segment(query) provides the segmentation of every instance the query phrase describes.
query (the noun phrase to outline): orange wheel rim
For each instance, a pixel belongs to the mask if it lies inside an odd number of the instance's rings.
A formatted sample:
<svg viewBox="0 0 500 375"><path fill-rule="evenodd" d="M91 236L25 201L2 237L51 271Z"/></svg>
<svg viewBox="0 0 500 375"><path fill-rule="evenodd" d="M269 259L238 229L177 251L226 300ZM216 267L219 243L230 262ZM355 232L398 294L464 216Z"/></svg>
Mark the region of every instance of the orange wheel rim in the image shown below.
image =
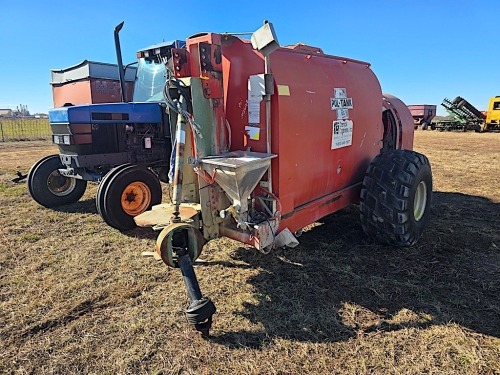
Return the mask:
<svg viewBox="0 0 500 375"><path fill-rule="evenodd" d="M123 191L121 198L121 205L123 209L128 215L133 216L139 215L147 210L151 203L151 192L149 188L145 183L138 181L130 183Z"/></svg>

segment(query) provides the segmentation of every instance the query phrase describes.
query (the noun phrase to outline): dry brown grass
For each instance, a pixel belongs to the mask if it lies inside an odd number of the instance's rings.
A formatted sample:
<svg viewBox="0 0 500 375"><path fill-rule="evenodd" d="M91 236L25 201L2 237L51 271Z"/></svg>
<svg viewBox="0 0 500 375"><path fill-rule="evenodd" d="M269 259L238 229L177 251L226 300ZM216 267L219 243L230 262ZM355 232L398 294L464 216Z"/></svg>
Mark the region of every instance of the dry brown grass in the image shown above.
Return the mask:
<svg viewBox="0 0 500 375"><path fill-rule="evenodd" d="M428 155L433 167L435 190L431 222L421 241L414 248L398 249L371 243L362 232L355 206L319 221L303 234L299 248L276 251L265 257L233 241L222 239L209 243L196 270L203 290L217 305L211 341L204 341L188 326L182 312L187 302L180 273L140 254L154 246L155 233L138 229L124 235L104 224L96 213L93 198L97 188L91 185L81 201L57 211L42 208L29 198L25 185L10 182L17 168L26 172L31 164L54 149L49 143L31 142L0 144L0 248L0 373L174 373L178 374L251 373L280 374L315 373L500 374L500 134L417 132L416 149Z"/></svg>

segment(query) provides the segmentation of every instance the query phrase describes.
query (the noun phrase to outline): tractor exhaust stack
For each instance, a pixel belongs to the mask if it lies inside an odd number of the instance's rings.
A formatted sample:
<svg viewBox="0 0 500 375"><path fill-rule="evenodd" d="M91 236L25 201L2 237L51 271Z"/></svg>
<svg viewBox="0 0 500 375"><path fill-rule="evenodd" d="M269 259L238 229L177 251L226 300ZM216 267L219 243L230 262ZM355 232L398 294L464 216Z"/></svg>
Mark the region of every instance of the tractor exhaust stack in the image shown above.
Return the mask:
<svg viewBox="0 0 500 375"><path fill-rule="evenodd" d="M126 102L125 85L125 76L123 63L122 58L121 47L119 37L119 33L124 25L124 21L123 21L115 27L114 31L114 35L115 47L117 58L117 63L119 72L119 76L121 91L121 102Z"/></svg>

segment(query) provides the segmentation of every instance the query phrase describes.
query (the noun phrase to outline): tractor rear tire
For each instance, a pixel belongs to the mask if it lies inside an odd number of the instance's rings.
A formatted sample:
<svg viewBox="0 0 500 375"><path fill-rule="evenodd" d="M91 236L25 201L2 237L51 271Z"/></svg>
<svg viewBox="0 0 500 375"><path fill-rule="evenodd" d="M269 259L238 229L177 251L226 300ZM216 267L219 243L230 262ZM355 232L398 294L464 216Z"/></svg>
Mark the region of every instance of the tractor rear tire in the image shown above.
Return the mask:
<svg viewBox="0 0 500 375"><path fill-rule="evenodd" d="M360 208L361 223L364 230L369 236L383 243L398 246L410 246L415 244L420 238L429 218L432 195L432 174L429 161L425 155L409 150L393 150L377 156L370 165L366 173L361 191Z"/></svg>
<svg viewBox="0 0 500 375"><path fill-rule="evenodd" d="M132 218L148 210L154 205L161 203L162 195L161 185L158 177L154 172L143 166L131 165L127 165L121 168L119 166L110 176L106 176L102 182L96 198L99 212L104 221L112 227L121 231L131 230L137 226Z"/></svg>
<svg viewBox="0 0 500 375"><path fill-rule="evenodd" d="M57 171L65 166L61 163L59 155L51 155L41 159L33 165L28 174L27 183L29 193L36 202L45 207L51 208L67 204L71 204L77 202L83 195L86 189L87 181L63 176Z"/></svg>

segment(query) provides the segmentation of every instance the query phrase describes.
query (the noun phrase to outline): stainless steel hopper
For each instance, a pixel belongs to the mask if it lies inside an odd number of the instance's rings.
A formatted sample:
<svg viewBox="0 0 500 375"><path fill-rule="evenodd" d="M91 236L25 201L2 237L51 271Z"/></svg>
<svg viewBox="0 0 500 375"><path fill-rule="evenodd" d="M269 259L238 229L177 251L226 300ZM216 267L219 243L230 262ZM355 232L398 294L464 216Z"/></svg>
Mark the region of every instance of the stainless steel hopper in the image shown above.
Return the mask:
<svg viewBox="0 0 500 375"><path fill-rule="evenodd" d="M269 167L271 159L277 156L273 154L253 152L249 151L234 151L215 156L207 157L200 160L201 167L211 175L215 175L215 180L222 188L230 198L237 211L245 213L248 209L248 198Z"/></svg>

